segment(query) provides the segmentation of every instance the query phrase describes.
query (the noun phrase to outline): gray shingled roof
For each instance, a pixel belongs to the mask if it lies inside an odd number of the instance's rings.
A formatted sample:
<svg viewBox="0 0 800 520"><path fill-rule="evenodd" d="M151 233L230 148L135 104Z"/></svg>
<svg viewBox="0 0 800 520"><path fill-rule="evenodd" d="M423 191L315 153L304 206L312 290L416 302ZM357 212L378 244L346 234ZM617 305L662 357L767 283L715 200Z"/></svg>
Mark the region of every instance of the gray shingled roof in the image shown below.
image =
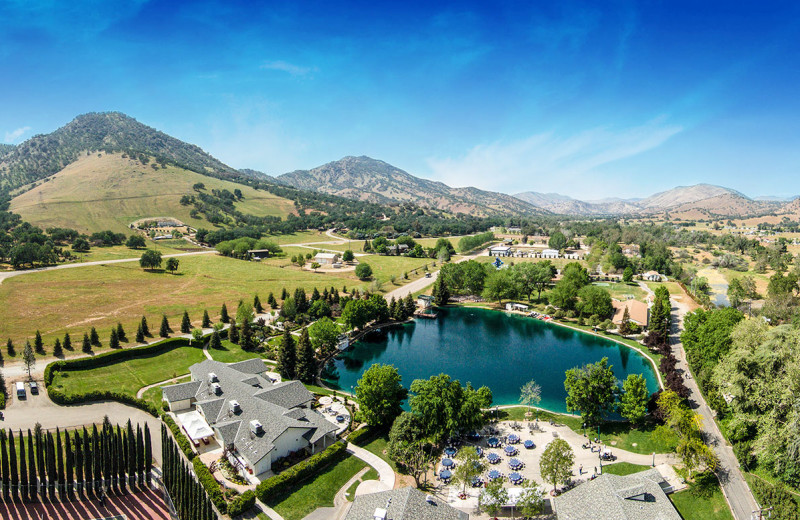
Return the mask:
<svg viewBox="0 0 800 520"><path fill-rule="evenodd" d="M191 382L182 383L163 387L162 392L163 398L169 401L178 401L190 399L195 396L201 384L201 381L189 381Z"/></svg>
<svg viewBox="0 0 800 520"><path fill-rule="evenodd" d="M626 476L603 474L594 480L584 483L554 499L554 507L558 520L592 520L600 518L607 520L682 520L662 489L663 478L656 468Z"/></svg>
<svg viewBox="0 0 800 520"><path fill-rule="evenodd" d="M254 375L265 370L263 361L259 359L230 364L207 360L190 367L195 391L196 405L211 426L216 429L225 445L234 444L239 453L251 463L255 464L274 449L275 440L288 429L295 428L302 430L299 434L312 444L325 435L336 431L337 427L316 411L297 407L313 401L313 395L298 381L274 384L260 376ZM222 391L219 395L212 391L208 373L215 373ZM262 433L255 435L250 432L251 420L258 420L262 426ZM240 406L239 413L231 413L230 400L236 400ZM178 394L177 390L169 390Z"/></svg>
<svg viewBox="0 0 800 520"><path fill-rule="evenodd" d="M436 497L432 497L433 503L428 503L426 494L414 488L406 487L356 497L347 515L344 520L374 520L374 514L377 508L387 509L387 520L469 520L469 514L456 509Z"/></svg>

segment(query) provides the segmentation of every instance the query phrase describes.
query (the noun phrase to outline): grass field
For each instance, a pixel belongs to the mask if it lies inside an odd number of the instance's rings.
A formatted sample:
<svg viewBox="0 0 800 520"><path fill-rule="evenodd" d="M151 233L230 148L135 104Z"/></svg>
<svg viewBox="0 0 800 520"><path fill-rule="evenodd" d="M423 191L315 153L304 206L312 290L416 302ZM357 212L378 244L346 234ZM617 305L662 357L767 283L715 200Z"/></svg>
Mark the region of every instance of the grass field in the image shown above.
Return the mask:
<svg viewBox="0 0 800 520"><path fill-rule="evenodd" d="M651 466L633 464L626 462L619 462L612 464L605 464L602 469L603 473L618 475L622 476L637 473L651 468Z"/></svg>
<svg viewBox="0 0 800 520"><path fill-rule="evenodd" d="M714 474L710 474L700 482L691 483L688 489L668 496L684 520L734 520Z"/></svg>
<svg viewBox="0 0 800 520"><path fill-rule="evenodd" d="M219 361L225 363L232 363L249 359L261 357L257 353L244 351L237 345L228 340L221 341L222 349L215 349L209 348L209 353L215 361Z"/></svg>
<svg viewBox="0 0 800 520"><path fill-rule="evenodd" d="M645 301L647 293L640 287L635 282L630 284L610 282L596 282L592 285L596 285L608 291L613 298L620 300L624 300L629 299L629 296L633 296L633 299L640 301Z"/></svg>
<svg viewBox="0 0 800 520"><path fill-rule="evenodd" d="M191 205L184 206L179 203L181 196L194 193L192 185L201 181L208 191L214 189L241 190L245 198L235 205L241 212L258 216L285 216L294 211L294 202L246 186L202 175L175 167L155 170L149 165L144 166L120 155L103 153L101 158L96 154L83 157L37 187L14 198L11 203L12 211L21 214L24 220L41 227L70 227L86 233L105 229L130 233L129 224L141 218L167 216L176 218L193 227L213 227L209 222L190 217Z"/></svg>
<svg viewBox="0 0 800 520"><path fill-rule="evenodd" d="M205 359L202 349L194 347L183 346L155 355L136 358L106 366L81 370L57 372L53 379L52 386L59 389L63 389L67 395L84 393L97 390L102 391L111 390L135 396L138 390L143 387L188 373L190 366Z"/></svg>
<svg viewBox="0 0 800 520"><path fill-rule="evenodd" d="M374 468L370 468L356 481L347 489L346 493L346 497L348 501L353 501L355 497L355 493L358 487L362 482L370 480L378 480L379 476L377 472Z"/></svg>
<svg viewBox="0 0 800 520"><path fill-rule="evenodd" d="M267 503L286 520L300 520L319 507L332 507L335 495L346 483L362 469L366 467L366 463L353 456L348 456L339 462L330 466L312 478L303 482L299 485L291 488L281 496L270 499Z"/></svg>
<svg viewBox="0 0 800 520"><path fill-rule="evenodd" d="M73 263L100 261L133 258L140 258L145 249L134 250L122 245L121 246L99 247L95 247L85 253L72 253L77 258ZM185 240L173 240L156 242L149 240L147 242L147 248L160 251L162 255L177 254L200 250Z"/></svg>

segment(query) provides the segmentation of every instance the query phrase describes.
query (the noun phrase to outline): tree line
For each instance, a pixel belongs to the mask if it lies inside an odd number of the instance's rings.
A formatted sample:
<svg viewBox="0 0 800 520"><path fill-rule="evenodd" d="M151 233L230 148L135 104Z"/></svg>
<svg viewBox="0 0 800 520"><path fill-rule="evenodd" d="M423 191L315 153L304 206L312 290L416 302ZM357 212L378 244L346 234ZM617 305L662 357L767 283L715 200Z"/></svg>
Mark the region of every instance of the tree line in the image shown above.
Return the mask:
<svg viewBox="0 0 800 520"><path fill-rule="evenodd" d="M186 520L216 520L218 516L204 488L197 480L193 472L184 459L174 440L167 431L166 427L162 424L161 430L162 450L162 468L164 485L180 518Z"/></svg>

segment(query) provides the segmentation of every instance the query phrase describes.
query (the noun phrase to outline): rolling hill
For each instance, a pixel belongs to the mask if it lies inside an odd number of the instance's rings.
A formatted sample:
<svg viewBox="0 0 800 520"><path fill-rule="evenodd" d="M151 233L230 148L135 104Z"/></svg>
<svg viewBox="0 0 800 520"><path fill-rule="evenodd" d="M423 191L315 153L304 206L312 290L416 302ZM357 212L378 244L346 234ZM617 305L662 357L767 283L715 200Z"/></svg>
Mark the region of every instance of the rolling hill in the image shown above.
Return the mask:
<svg viewBox="0 0 800 520"><path fill-rule="evenodd" d="M182 196L194 194L193 185L202 182L208 191L214 189L241 190L243 198L235 204L237 210L256 216L286 216L296 210L293 201L231 181L205 176L176 166L154 169L148 164L143 164L137 159L121 154L94 153L90 155L84 154L62 170L12 199L10 209L32 224L42 227L69 227L85 233L108 229L123 233L131 222L144 217L168 216L177 218L194 227L210 227L206 219L191 217L192 206L179 203Z"/></svg>
<svg viewBox="0 0 800 520"><path fill-rule="evenodd" d="M481 216L501 214L507 215L514 214L533 215L547 213L540 208L505 194L486 191L471 187L453 188L442 183L416 177L385 162L364 156L358 157L349 156L310 170L299 170L281 175L276 179L281 183L301 189L331 194L352 199L387 204L412 203L423 207L439 209L452 214L463 213Z"/></svg>

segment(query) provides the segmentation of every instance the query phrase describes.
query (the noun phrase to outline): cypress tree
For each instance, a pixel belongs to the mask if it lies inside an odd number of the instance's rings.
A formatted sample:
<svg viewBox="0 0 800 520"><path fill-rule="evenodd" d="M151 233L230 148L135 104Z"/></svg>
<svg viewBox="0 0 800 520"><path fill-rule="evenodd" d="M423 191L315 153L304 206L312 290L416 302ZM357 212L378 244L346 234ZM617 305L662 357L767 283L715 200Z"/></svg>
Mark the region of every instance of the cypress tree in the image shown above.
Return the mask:
<svg viewBox="0 0 800 520"><path fill-rule="evenodd" d="M137 483L140 487L144 481L145 459L145 453L143 433L139 424L137 424L136 439L136 452L137 466L136 470L137 474Z"/></svg>
<svg viewBox="0 0 800 520"><path fill-rule="evenodd" d="M28 480L30 489L28 494L31 501L37 501L37 477L35 459L35 449L33 437L30 429L27 430L27 440L28 441L27 452Z"/></svg>
<svg viewBox="0 0 800 520"><path fill-rule="evenodd" d="M74 454L71 439L69 432L65 431L64 440L65 444L64 449L66 459L65 466L66 473L65 476L65 482L66 494L70 502L74 497L74 470L75 466L74 459Z"/></svg>
<svg viewBox="0 0 800 520"><path fill-rule="evenodd" d="M91 458L92 466L93 494L98 497L101 486L102 470L102 453L100 445L100 437L96 425L93 425L92 434L92 446L91 450L92 456Z"/></svg>
<svg viewBox="0 0 800 520"><path fill-rule="evenodd" d="M255 349L255 345L253 337L253 330L249 320L245 320L241 326L240 341L240 345L244 351L251 351Z"/></svg>
<svg viewBox="0 0 800 520"><path fill-rule="evenodd" d="M126 454L128 479L129 485L132 485L136 472L136 441L130 419L127 422L127 430L126 434L127 444Z"/></svg>
<svg viewBox="0 0 800 520"><path fill-rule="evenodd" d="M191 332L191 321L187 311L185 309L184 311L181 323L181 329L180 329L182 333L187 333Z"/></svg>
<svg viewBox="0 0 800 520"><path fill-rule="evenodd" d="M51 433L47 431L46 438L46 453L49 493L52 500L56 499L56 494L55 490L57 485L60 485L58 474L56 458L56 450L55 441Z"/></svg>
<svg viewBox="0 0 800 520"><path fill-rule="evenodd" d="M63 357L63 352L61 342L59 338L56 338L54 345L53 351L53 355L57 357Z"/></svg>
<svg viewBox="0 0 800 520"><path fill-rule="evenodd" d="M144 437L144 454L145 464L144 468L145 474L145 479L147 487L149 488L151 483L152 461L153 457L152 453L151 436L148 424L145 422L143 435Z"/></svg>
<svg viewBox="0 0 800 520"><path fill-rule="evenodd" d="M25 441L21 428L18 432L19 444L20 442L19 457L20 462L19 466L20 486L20 492L23 502L29 502L29 481L28 479L29 471L27 463Z"/></svg>
<svg viewBox="0 0 800 520"><path fill-rule="evenodd" d="M117 471L119 486L122 493L127 493L127 489L125 479L125 473L127 468L125 464L123 442L123 433L121 427L117 424L116 430L115 441L117 457Z"/></svg>
<svg viewBox="0 0 800 520"><path fill-rule="evenodd" d="M164 314L162 318L162 320L159 333L161 337L165 338L169 337L169 334L171 331L168 320L165 314Z"/></svg>
<svg viewBox="0 0 800 520"><path fill-rule="evenodd" d="M297 359L297 353L295 343L290 331L287 326L284 331L282 342L278 354L277 372L281 375L282 379L286 381L296 379Z"/></svg>
<svg viewBox="0 0 800 520"><path fill-rule="evenodd" d="M278 306L278 304L273 293L271 292L270 292L267 299L267 302L271 309L275 310Z"/></svg>
<svg viewBox="0 0 800 520"><path fill-rule="evenodd" d="M9 499L9 461L7 449L7 435L5 429L0 429L0 469L2 469L2 475L3 497L7 502Z"/></svg>
<svg viewBox="0 0 800 520"><path fill-rule="evenodd" d="M47 499L47 480L46 471L45 454L44 439L40 428L36 428L34 429L36 444L36 464L38 472L39 490L42 499Z"/></svg>
<svg viewBox="0 0 800 520"><path fill-rule="evenodd" d="M108 438L110 459L110 477L116 494L119 492L119 478L118 480L119 470L118 457L116 440L117 434L117 429L111 426Z"/></svg>
<svg viewBox="0 0 800 520"><path fill-rule="evenodd" d="M112 466L112 461L110 431L111 428L106 415L103 425L101 436L101 451L103 459L102 464L103 476L107 486L113 481Z"/></svg>
<svg viewBox="0 0 800 520"><path fill-rule="evenodd" d="M38 354L44 355L45 353L42 336L39 330L37 330L35 335L34 348L35 352Z"/></svg>
<svg viewBox="0 0 800 520"><path fill-rule="evenodd" d="M117 331L118 340L121 342L126 342L127 340L126 334L122 324L118 322L116 329Z"/></svg>
<svg viewBox="0 0 800 520"><path fill-rule="evenodd" d="M136 334L135 339L137 343L144 343L145 341L145 336L141 323L140 323L137 329L137 333Z"/></svg>
<svg viewBox="0 0 800 520"><path fill-rule="evenodd" d="M229 339L232 343L237 344L239 343L239 337L238 330L235 319L230 319L230 325L228 331Z"/></svg>
<svg viewBox="0 0 800 520"><path fill-rule="evenodd" d="M255 312L259 314L263 313L264 310L259 297L257 293L254 297L253 306Z"/></svg>
<svg viewBox="0 0 800 520"><path fill-rule="evenodd" d="M221 342L221 338L219 332L216 330L214 330L211 337L210 346L211 349L216 349L218 350L222 348Z"/></svg>
<svg viewBox="0 0 800 520"><path fill-rule="evenodd" d="M18 459L16 453L16 446L14 439L13 430L9 430L8 435L10 471L10 476L11 494L12 500L16 502L18 499L19 479L18 466Z"/></svg>
<svg viewBox="0 0 800 520"><path fill-rule="evenodd" d="M64 339L63 342L63 348L67 350L73 350L73 348L71 342L71 338L69 334L70 333L65 333Z"/></svg>
<svg viewBox="0 0 800 520"><path fill-rule="evenodd" d="M85 353L90 353L92 352L92 348L89 336L85 333L83 338L82 347L82 351Z"/></svg>
<svg viewBox="0 0 800 520"><path fill-rule="evenodd" d="M297 346L297 378L304 383L308 384L312 384L316 377L316 364L315 353L309 337L307 328L303 328L300 339Z"/></svg>
<svg viewBox="0 0 800 520"><path fill-rule="evenodd" d="M116 328L112 328L111 331L109 341L109 347L113 349L118 349L120 346Z"/></svg>
<svg viewBox="0 0 800 520"><path fill-rule="evenodd" d="M75 455L74 459L75 471L75 480L80 494L84 486L84 468L83 445L83 440L77 428L74 432L74 441Z"/></svg>
<svg viewBox="0 0 800 520"><path fill-rule="evenodd" d="M11 338L8 338L6 347L7 349L7 354L12 357L15 356L15 348L13 342Z"/></svg>
<svg viewBox="0 0 800 520"><path fill-rule="evenodd" d="M94 346L100 347L102 345L99 339L99 336L97 332L95 327L92 327L90 331L90 336L91 344Z"/></svg>
<svg viewBox="0 0 800 520"><path fill-rule="evenodd" d="M146 318L143 314L140 324L142 332L145 336L150 336L150 333Z"/></svg>
<svg viewBox="0 0 800 520"><path fill-rule="evenodd" d="M286 288L285 287L282 289L281 296L281 300L286 300L286 299L288 296L288 292Z"/></svg>
<svg viewBox="0 0 800 520"><path fill-rule="evenodd" d="M207 310L204 309L204 311L202 321L202 328L207 328L211 327L211 321Z"/></svg>
<svg viewBox="0 0 800 520"><path fill-rule="evenodd" d="M221 309L220 321L223 323L228 323L230 320L226 304L224 302Z"/></svg>
<svg viewBox="0 0 800 520"><path fill-rule="evenodd" d="M312 303L320 299L321 295L316 286L313 289L312 294L310 300Z"/></svg>
<svg viewBox="0 0 800 520"><path fill-rule="evenodd" d="M91 483L93 479L92 468L92 450L91 439L85 426L82 432L83 440L82 438L83 443L84 485L84 492L88 495L92 487Z"/></svg>
<svg viewBox="0 0 800 520"><path fill-rule="evenodd" d="M59 428L57 427L55 438L56 448L57 475L56 479L61 498L63 498L65 494L65 479L64 456L61 437Z"/></svg>

